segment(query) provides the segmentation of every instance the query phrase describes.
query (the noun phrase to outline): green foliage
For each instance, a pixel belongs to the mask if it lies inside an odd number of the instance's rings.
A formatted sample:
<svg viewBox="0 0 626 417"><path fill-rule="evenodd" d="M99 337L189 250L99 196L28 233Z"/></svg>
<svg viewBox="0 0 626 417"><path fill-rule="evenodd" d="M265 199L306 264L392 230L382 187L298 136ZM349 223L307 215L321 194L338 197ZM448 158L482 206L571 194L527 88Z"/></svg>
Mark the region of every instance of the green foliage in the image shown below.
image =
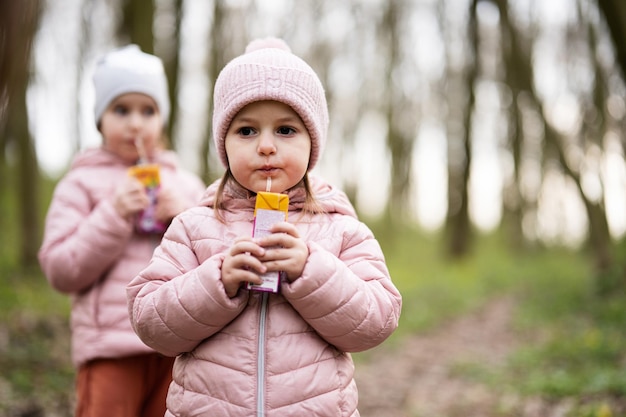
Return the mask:
<svg viewBox="0 0 626 417"><path fill-rule="evenodd" d="M606 270L599 273L595 281L595 290L597 294L601 296L614 295L620 294L618 295L626 296L626 239L621 240L623 241L617 243L613 248L612 255L614 262Z"/></svg>
<svg viewBox="0 0 626 417"><path fill-rule="evenodd" d="M10 186L14 178L14 174L8 174L4 178L0 178L1 185L0 190L4 191L0 193L0 226L2 229L2 239L0 239L0 267L4 265L9 268L13 268L17 267L17 261L19 258L19 242L16 240L19 235L18 231L17 212L17 195L13 190L15 188Z"/></svg>
<svg viewBox="0 0 626 417"><path fill-rule="evenodd" d="M26 266L20 264L19 219L17 205L18 196L15 181L16 174L11 174L2 179L5 192L0 193L0 225L3 231L3 237L0 241L0 334L0 402L0 415L43 415L43 409L50 415L65 415L71 407L74 370L69 359L70 348L69 321L70 301L68 297L53 290L48 284L37 265ZM40 217L43 222L55 182L44 178L40 185L41 195Z"/></svg>
<svg viewBox="0 0 626 417"><path fill-rule="evenodd" d="M20 265L21 252L20 254L21 244L20 240L23 236L20 230L20 220L19 198L18 194L19 188L17 179L20 175L17 171L16 167L10 165L0 167L2 177L0 179L0 228L2 231L2 239L0 239L0 272L4 278L12 271L18 270L21 268L36 268L38 265ZM41 175L38 186L39 192L39 216L40 224L43 225L45 217L51 198L55 186L58 180ZM26 274L27 277L33 274Z"/></svg>
<svg viewBox="0 0 626 417"><path fill-rule="evenodd" d="M1 280L0 278L0 303L3 307L0 311L0 318L1 322L10 322L12 317L17 314L21 314L27 311L30 315L42 317L59 317L63 319L68 319L69 315L70 304L69 297L53 290L38 269L34 269L30 271L15 272L5 271Z"/></svg>
<svg viewBox="0 0 626 417"><path fill-rule="evenodd" d="M3 273L0 288L0 303L3 307L0 311L0 366L1 371L0 382L4 388L0 392L0 415L43 415L40 411L69 410L72 393L74 370L69 360L69 298L52 290L37 269L29 272Z"/></svg>

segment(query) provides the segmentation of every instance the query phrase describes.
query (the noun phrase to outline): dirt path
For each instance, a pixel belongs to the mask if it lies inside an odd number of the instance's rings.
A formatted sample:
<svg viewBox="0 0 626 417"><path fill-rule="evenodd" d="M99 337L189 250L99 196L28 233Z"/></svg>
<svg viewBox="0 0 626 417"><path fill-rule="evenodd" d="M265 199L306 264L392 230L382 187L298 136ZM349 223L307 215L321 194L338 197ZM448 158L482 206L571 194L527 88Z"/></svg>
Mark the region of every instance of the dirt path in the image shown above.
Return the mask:
<svg viewBox="0 0 626 417"><path fill-rule="evenodd" d="M397 346L383 345L368 353L367 361L357 363L356 376L360 397L359 409L362 417L566 417L575 405L573 401L564 400L559 403L549 403L538 398L522 398L511 394L503 395L486 386L462 377L454 369L460 364L476 363L493 367L500 366L515 349L528 342L528 335L517 333L511 324L516 305L512 298L505 297L493 300L481 308L440 326L432 331L406 338ZM0 376L0 415L21 416L70 415L59 408L57 413L49 405L39 408L41 401L36 400L30 408L27 403L5 404L10 414L3 414L3 392L3 381Z"/></svg>
<svg viewBox="0 0 626 417"><path fill-rule="evenodd" d="M401 348L391 351L383 345L373 352L370 361L358 364L356 374L360 395L360 411L362 417L457 417L522 416L526 417L537 416L545 417L560 415L555 409L538 400L525 400L524 405L516 398L502 398L483 385L463 379L452 372L453 368L460 363L479 363L494 366L501 364L520 342L520 336L515 334L510 324L515 304L509 297L492 301L481 309L459 318L426 334L417 335L404 341Z"/></svg>

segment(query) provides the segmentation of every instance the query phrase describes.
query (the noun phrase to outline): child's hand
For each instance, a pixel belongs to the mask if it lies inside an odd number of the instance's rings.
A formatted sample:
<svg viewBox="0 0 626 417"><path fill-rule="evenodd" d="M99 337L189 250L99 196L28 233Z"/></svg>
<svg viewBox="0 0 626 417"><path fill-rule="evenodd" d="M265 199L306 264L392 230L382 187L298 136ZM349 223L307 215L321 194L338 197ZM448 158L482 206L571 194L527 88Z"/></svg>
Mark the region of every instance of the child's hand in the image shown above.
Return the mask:
<svg viewBox="0 0 626 417"><path fill-rule="evenodd" d="M177 191L172 188L161 188L158 193L157 198L157 202L155 212L155 216L157 220L163 223L168 223L177 215L187 208L184 199L179 195Z"/></svg>
<svg viewBox="0 0 626 417"><path fill-rule="evenodd" d="M122 181L116 189L113 200L113 206L120 216L128 220L135 214L146 208L149 204L149 199L142 183L135 178L129 176Z"/></svg>
<svg viewBox="0 0 626 417"><path fill-rule="evenodd" d="M309 254L308 248L305 242L300 238L295 225L285 222L280 222L272 226L271 230L272 234L268 236L255 240L261 247L265 248L265 253L258 258L266 268L267 271L283 271L286 275L288 281L291 282L300 277L302 273Z"/></svg>
<svg viewBox="0 0 626 417"><path fill-rule="evenodd" d="M227 294L231 298L235 296L241 284L250 282L256 284L261 284L262 280L258 275L266 272L266 268L258 258L264 254L265 250L248 237L237 239L222 263L221 274L221 278Z"/></svg>

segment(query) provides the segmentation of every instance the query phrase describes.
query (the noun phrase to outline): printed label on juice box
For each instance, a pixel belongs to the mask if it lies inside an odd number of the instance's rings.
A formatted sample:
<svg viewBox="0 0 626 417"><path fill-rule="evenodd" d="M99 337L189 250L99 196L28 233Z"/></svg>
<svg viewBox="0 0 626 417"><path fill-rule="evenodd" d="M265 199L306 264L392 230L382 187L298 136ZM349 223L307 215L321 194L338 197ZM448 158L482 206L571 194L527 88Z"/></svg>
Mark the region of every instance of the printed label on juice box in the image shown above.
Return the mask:
<svg viewBox="0 0 626 417"><path fill-rule="evenodd" d="M163 233L167 226L163 223L156 220L155 215L157 196L160 185L160 177L159 166L155 164L144 164L134 166L129 169L129 174L138 179L145 187L150 203L148 207L137 215L136 228L140 233Z"/></svg>
<svg viewBox="0 0 626 417"><path fill-rule="evenodd" d="M287 220L288 204L289 200L287 195L267 192L259 192L257 195L255 209L255 217L253 231L253 237L263 237L271 234L270 230L273 224ZM260 285L248 283L247 288L252 290L273 292L275 293L279 291L282 272L270 272L260 275L264 282Z"/></svg>

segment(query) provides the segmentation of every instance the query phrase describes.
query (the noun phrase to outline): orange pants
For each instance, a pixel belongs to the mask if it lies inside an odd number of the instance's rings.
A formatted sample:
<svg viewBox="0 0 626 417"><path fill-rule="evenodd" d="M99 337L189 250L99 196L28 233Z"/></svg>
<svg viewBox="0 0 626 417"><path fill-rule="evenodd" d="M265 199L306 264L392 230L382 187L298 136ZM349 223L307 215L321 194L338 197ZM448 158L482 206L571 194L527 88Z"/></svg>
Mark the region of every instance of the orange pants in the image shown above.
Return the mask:
<svg viewBox="0 0 626 417"><path fill-rule="evenodd" d="M174 358L166 357L155 353L122 358L93 360L81 366L78 371L76 383L77 400L76 417L163 417L166 409L165 402L170 382Z"/></svg>

